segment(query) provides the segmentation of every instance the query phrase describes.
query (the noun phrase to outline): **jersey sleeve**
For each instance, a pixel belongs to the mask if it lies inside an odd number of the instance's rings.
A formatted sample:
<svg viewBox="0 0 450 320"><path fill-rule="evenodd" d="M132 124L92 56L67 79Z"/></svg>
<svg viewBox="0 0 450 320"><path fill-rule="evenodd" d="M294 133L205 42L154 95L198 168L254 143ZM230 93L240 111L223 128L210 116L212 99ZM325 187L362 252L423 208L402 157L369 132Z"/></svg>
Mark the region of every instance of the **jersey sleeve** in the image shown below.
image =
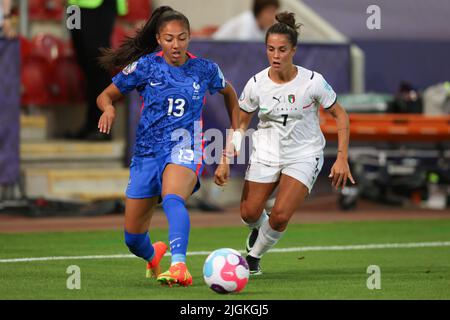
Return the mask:
<svg viewBox="0 0 450 320"><path fill-rule="evenodd" d="M321 74L316 73L313 79L312 92L313 99L319 103L323 106L323 108L327 109L331 107L336 103L337 99L337 95L331 86L327 82Z"/></svg>
<svg viewBox="0 0 450 320"><path fill-rule="evenodd" d="M112 81L120 91L122 94L126 94L133 90L133 89L137 88L145 83L145 75L146 73L144 67L144 63L142 59L140 59L131 63L127 66L115 76L112 79Z"/></svg>
<svg viewBox="0 0 450 320"><path fill-rule="evenodd" d="M219 91L225 88L226 86L226 82L223 74L220 68L216 63L212 63L211 72L209 83L208 85L208 89L211 94L214 94Z"/></svg>
<svg viewBox="0 0 450 320"><path fill-rule="evenodd" d="M254 112L259 106L259 100L256 94L256 82L255 77L252 77L247 83L239 98L239 104L241 109L247 112Z"/></svg>

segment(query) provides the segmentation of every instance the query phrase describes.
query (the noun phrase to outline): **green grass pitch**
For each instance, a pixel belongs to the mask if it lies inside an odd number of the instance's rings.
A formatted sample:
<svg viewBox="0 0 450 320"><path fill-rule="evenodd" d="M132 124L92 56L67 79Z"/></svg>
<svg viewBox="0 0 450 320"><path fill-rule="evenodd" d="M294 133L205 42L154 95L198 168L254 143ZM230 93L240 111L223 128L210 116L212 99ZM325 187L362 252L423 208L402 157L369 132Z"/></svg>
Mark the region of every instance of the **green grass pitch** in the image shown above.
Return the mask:
<svg viewBox="0 0 450 320"><path fill-rule="evenodd" d="M265 255L261 264L264 272L262 276L251 278L246 288L239 294L219 295L209 289L203 281L202 268L206 255L188 256L188 266L195 280L192 287L162 287L156 281L145 278L145 262L137 258L21 262L0 263L0 299L155 299L159 300L204 299L242 300L290 299L450 299L450 246L416 248L393 248L335 251L270 252ZM320 224L291 225L276 248L315 246L379 244L390 243L450 242L450 220L378 222L355 222ZM124 244L122 230L113 231L9 234L0 234L0 259L39 257L130 254ZM189 251L210 251L225 247L243 250L247 230L243 227L227 227L223 228L195 228L191 230ZM77 265L81 271L81 290L68 290L65 283L70 275L65 271L69 265ZM369 275L366 268L371 265L378 265L381 270L381 289L369 290L366 284ZM152 241L167 239L167 229L150 230ZM164 257L162 269L168 268L170 257Z"/></svg>

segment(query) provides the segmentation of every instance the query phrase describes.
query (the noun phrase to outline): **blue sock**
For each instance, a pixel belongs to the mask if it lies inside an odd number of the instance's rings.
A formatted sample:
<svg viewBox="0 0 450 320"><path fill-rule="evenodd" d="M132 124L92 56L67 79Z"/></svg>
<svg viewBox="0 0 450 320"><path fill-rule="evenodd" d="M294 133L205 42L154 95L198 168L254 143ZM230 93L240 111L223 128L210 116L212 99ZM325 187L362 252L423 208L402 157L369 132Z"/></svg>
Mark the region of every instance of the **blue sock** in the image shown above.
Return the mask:
<svg viewBox="0 0 450 320"><path fill-rule="evenodd" d="M186 256L190 227L190 220L188 212L186 208L184 199L177 195L173 194L168 194L163 199L162 205L168 220L169 228L169 243L172 256L172 264L186 261Z"/></svg>
<svg viewBox="0 0 450 320"><path fill-rule="evenodd" d="M125 229L125 242L131 252L137 256L142 258L147 261L151 261L154 255L154 249L151 243L150 238L148 232L141 234L134 234L128 233Z"/></svg>

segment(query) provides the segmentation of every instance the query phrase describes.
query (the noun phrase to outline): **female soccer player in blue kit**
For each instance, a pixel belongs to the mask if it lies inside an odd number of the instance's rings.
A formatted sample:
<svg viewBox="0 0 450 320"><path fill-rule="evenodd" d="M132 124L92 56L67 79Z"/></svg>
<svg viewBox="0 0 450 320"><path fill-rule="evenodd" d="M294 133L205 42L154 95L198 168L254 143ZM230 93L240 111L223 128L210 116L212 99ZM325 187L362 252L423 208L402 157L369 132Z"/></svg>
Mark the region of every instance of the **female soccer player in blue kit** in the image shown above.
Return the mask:
<svg viewBox="0 0 450 320"><path fill-rule="evenodd" d="M208 60L196 57L187 51L190 37L190 27L188 19L182 14L165 5L156 9L151 17L135 37L129 39L116 51L106 50L101 60L102 65L108 69L127 66L112 79L112 84L101 93L97 100L98 106L103 112L98 125L100 132L109 134L115 117L115 110L113 103L132 90L136 88L142 99L142 108L140 121L137 131L135 151L130 168L130 178L126 193L125 228L125 242L131 252L147 261L147 277L154 276L161 284L187 286L192 284L192 278L185 264L190 226L189 216L185 203L189 196L200 188L199 177L203 168L203 144L201 124L201 116L206 90L212 94L219 92L223 95L233 129L238 127L239 104L235 90L225 79L218 65ZM151 243L148 231L154 208L160 200L168 220L169 228L169 242L172 259L171 265L168 271L161 274L159 264L167 248L166 244L162 242ZM228 152L234 151L234 145L240 145L240 133L236 130L233 134L234 142L227 145ZM162 50L155 52L159 45Z"/></svg>

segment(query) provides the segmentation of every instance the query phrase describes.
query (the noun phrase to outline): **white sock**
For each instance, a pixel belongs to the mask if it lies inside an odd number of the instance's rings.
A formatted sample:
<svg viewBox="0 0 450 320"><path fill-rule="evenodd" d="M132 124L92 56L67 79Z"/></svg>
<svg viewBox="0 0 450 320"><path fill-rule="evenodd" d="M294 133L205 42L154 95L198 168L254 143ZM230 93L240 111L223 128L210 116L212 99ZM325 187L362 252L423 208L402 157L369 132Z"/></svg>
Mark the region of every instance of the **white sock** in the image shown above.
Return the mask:
<svg viewBox="0 0 450 320"><path fill-rule="evenodd" d="M258 228L266 221L267 221L269 217L268 216L267 211L264 209L261 215L257 221L252 223L248 223L241 219L242 222L251 229Z"/></svg>
<svg viewBox="0 0 450 320"><path fill-rule="evenodd" d="M260 227L257 239L252 249L249 253L252 257L259 258L277 243L284 233L285 232L279 232L272 229L269 223L268 218Z"/></svg>

